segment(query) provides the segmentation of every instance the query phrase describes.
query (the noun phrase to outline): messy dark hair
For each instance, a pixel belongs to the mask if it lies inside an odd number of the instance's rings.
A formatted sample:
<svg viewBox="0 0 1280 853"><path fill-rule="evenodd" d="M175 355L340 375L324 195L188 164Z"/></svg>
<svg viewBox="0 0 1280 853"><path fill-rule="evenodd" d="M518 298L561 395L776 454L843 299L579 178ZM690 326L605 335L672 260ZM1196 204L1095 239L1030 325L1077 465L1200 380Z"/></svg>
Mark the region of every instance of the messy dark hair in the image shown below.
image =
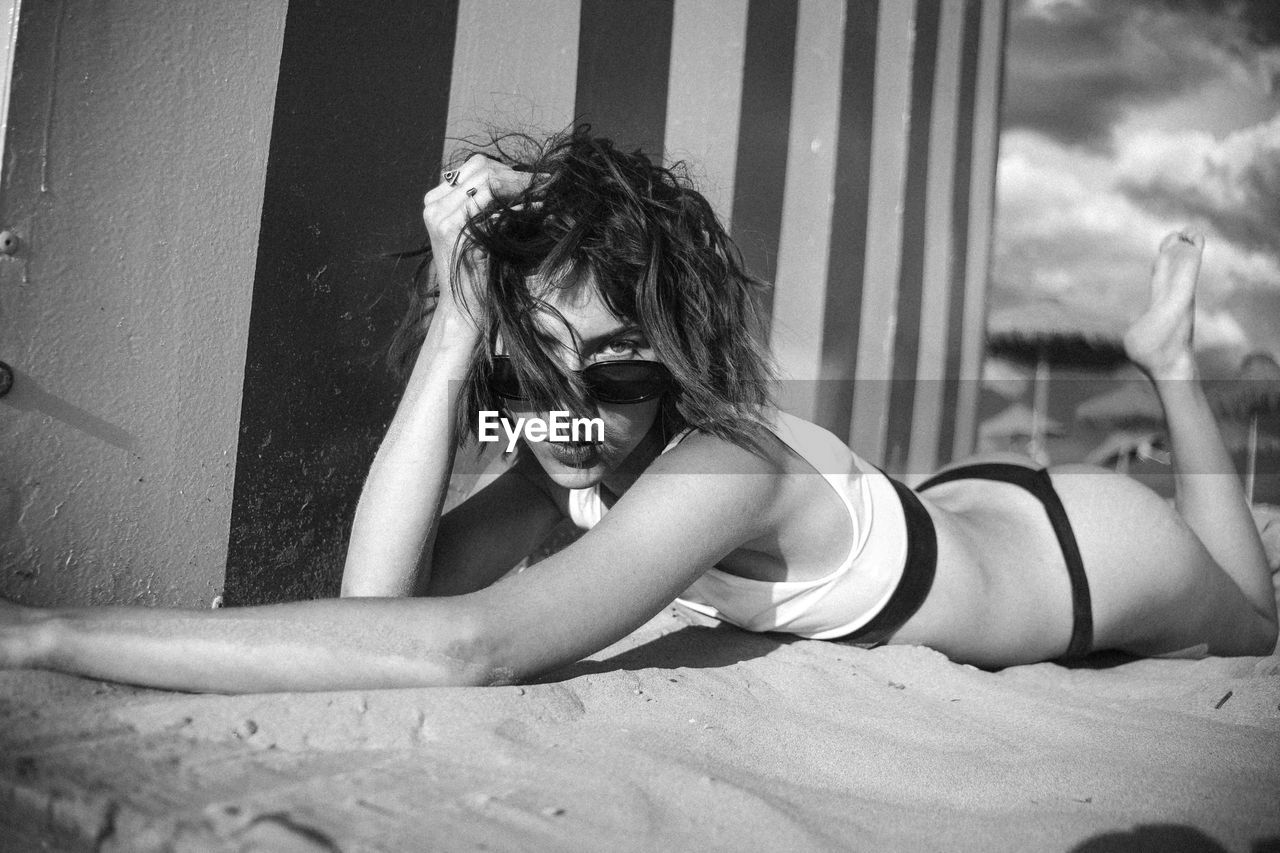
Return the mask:
<svg viewBox="0 0 1280 853"><path fill-rule="evenodd" d="M529 276L551 287L574 287L593 280L606 307L620 318L637 324L674 378L675 390L663 397L662 416L668 435L688 426L757 450L764 409L770 404L771 366L762 344L755 296L764 284L746 272L738 250L705 198L691 186L683 163L664 168L640 152L624 153L608 139L592 136L586 124L540 142L526 135L504 135L454 158L455 163L476 152L533 174L529 188L515 197L497 200L471 218L463 232L455 273L480 273L479 303L464 306L483 332L472 357L458 411L458 440L476 433L480 410L501 410L488 385L496 341L500 336L529 400L528 407L541 411L568 407L583 415L594 409L578 375L565 371L553 354L560 343L530 318L551 308L529 287ZM438 296L428 247L416 253L422 258L411 291L411 306L393 340L388 359L402 375L407 372L426 333ZM478 256L487 256L486 265L474 264Z"/></svg>

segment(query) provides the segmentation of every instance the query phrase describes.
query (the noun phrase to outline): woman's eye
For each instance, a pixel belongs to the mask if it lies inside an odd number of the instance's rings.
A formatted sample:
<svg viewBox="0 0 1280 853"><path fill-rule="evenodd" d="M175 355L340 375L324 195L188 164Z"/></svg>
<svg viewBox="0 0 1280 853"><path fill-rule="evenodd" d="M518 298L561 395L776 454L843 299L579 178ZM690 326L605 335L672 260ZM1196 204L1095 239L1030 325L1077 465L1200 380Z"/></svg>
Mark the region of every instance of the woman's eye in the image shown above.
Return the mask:
<svg viewBox="0 0 1280 853"><path fill-rule="evenodd" d="M605 344L599 351L601 355L616 358L624 357L628 358L636 356L643 347L643 343L639 341L631 339L618 339Z"/></svg>

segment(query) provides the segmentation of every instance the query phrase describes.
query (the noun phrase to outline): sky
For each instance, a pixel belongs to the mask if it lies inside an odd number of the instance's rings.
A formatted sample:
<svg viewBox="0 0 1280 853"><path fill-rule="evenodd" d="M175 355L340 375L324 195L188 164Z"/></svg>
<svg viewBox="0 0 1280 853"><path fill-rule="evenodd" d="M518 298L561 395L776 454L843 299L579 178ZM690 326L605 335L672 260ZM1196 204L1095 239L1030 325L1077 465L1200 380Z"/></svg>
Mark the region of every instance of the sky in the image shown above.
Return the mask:
<svg viewBox="0 0 1280 853"><path fill-rule="evenodd" d="M1151 259L1162 234L1185 224L1202 228L1207 238L1196 321L1197 345L1237 361L1250 351L1265 350L1280 358L1280 0L1012 0L1009 17L989 322L991 328L1037 325L1117 336L1145 304Z"/></svg>

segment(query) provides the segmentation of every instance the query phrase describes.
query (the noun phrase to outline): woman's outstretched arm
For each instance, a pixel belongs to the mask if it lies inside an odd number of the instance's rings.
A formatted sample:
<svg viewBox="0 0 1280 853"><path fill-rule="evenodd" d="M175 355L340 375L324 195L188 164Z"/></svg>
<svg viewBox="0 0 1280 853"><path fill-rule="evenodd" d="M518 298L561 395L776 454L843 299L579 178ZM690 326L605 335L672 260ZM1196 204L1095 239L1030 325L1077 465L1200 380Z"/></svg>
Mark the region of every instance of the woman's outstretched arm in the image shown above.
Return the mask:
<svg viewBox="0 0 1280 853"><path fill-rule="evenodd" d="M518 681L582 658L620 639L663 608L707 568L744 543L766 533L779 504L778 474L754 454L705 436L694 436L652 465L593 530L561 552L531 568L474 593L438 598L354 598L218 610L169 610L133 607L103 607L40 611L0 603L0 668L41 668L147 686L198 692L234 693L492 684Z"/></svg>
<svg viewBox="0 0 1280 853"><path fill-rule="evenodd" d="M459 600L377 598L323 600L221 610L188 610L139 607L95 607L37 610L0 602L0 668L39 668L151 687L197 692L244 693L485 684L493 681L475 645L477 623Z"/></svg>

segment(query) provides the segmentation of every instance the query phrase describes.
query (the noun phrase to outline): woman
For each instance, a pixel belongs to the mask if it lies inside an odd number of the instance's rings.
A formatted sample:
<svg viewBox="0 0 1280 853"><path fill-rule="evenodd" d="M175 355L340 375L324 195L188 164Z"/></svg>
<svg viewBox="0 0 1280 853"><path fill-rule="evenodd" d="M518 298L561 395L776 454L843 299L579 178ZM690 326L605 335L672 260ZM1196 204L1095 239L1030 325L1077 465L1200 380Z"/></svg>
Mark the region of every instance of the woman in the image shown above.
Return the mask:
<svg viewBox="0 0 1280 853"><path fill-rule="evenodd" d="M766 362L753 337L753 284L705 200L674 174L578 130L520 161L477 154L450 172L424 199L433 291L421 296L402 331L400 350L413 368L355 513L340 599L209 612L111 608L38 611L7 605L0 619L0 662L178 689L229 692L501 683L524 679L591 654L627 634L679 596L688 606L747 628L849 642L926 644L960 661L995 667L1114 649L1158 655L1197 647L1215 655L1268 654L1276 642L1276 604L1261 545L1198 383L1191 347L1193 293L1203 243L1199 235L1175 234L1163 241L1153 272L1151 307L1126 334L1126 349L1154 382L1167 411L1179 487L1177 511L1135 481L1084 465L1038 470L1009 462L955 467L913 492L884 476L825 431L768 407ZM441 517L455 446L498 409L523 427L558 412L601 419L604 437L524 441L513 465L491 485ZM565 516L592 530L555 555L523 572L509 573Z"/></svg>

